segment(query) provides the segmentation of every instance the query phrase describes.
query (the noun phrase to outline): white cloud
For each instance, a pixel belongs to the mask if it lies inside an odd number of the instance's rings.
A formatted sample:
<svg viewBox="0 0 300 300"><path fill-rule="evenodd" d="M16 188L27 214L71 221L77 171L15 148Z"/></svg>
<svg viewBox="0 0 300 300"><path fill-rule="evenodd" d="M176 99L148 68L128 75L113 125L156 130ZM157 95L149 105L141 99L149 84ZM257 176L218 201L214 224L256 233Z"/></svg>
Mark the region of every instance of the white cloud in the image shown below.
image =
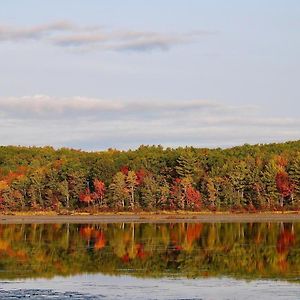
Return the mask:
<svg viewBox="0 0 300 300"><path fill-rule="evenodd" d="M66 146L88 149L103 149L109 147L127 148L136 147L140 144L161 144L167 146L189 145L200 146L227 146L244 143L249 143L279 141L293 139L299 139L300 120L292 118L282 118L263 115L258 108L249 109L249 106L230 106L222 105L216 102L205 100L179 101L135 101L127 102L119 100L111 101L102 99L82 97L54 97L42 95L35 96L0 98L0 139L2 144L45 145L49 144L57 147Z"/></svg>
<svg viewBox="0 0 300 300"><path fill-rule="evenodd" d="M112 101L100 99L84 97L52 97L45 95L33 95L35 96L14 97L0 98L0 112L2 116L19 117L23 117L35 119L45 118L50 119L59 119L95 117L104 116L109 114L110 118L122 118L122 116L131 115L141 116L143 119L148 113L154 116L167 113L171 114L188 111L211 109L221 109L222 106L205 100L196 100L185 102L171 102L151 101L147 102L135 101L131 102L117 101Z"/></svg>

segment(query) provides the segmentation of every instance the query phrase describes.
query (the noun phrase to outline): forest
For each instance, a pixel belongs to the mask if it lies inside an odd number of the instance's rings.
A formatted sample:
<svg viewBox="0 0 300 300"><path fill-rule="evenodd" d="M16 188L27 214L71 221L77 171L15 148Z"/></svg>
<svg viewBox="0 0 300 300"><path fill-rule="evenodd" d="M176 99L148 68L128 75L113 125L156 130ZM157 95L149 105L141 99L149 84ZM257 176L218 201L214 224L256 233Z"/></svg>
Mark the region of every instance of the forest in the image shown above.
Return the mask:
<svg viewBox="0 0 300 300"><path fill-rule="evenodd" d="M219 211L298 210L300 206L300 140L283 143L246 145L225 149L218 148L214 149L189 147L167 148L160 146L140 146L137 150L120 151L112 148L105 151L89 152L65 148L6 146L0 146L0 211L27 211L48 210L61 212L76 211L159 211L164 210Z"/></svg>

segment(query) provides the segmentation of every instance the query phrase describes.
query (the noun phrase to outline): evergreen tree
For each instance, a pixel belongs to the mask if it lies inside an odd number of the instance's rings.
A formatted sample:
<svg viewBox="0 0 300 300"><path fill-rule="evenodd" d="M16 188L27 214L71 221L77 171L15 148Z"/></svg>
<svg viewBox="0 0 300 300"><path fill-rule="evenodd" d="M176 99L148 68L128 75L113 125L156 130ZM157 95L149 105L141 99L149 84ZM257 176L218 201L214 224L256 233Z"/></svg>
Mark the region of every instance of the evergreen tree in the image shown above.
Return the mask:
<svg viewBox="0 0 300 300"><path fill-rule="evenodd" d="M147 175L144 179L140 189L141 197L141 206L147 209L153 209L153 208L157 209L159 204L159 185L157 181L151 175Z"/></svg>
<svg viewBox="0 0 300 300"><path fill-rule="evenodd" d="M70 198L69 185L67 181L68 180L64 180L60 182L59 181L58 187L58 191L60 192L64 199L63 203L66 208L69 209L70 205Z"/></svg>
<svg viewBox="0 0 300 300"><path fill-rule="evenodd" d="M129 195L126 183L126 175L121 172L118 172L113 178L112 182L109 187L110 191L110 199L109 206L112 207L120 208L124 209L127 205Z"/></svg>
<svg viewBox="0 0 300 300"><path fill-rule="evenodd" d="M180 155L178 159L177 160L177 165L175 168L177 173L180 178L183 178L188 177L193 178L196 172L197 166L197 161L195 155L190 151L188 151L181 155Z"/></svg>
<svg viewBox="0 0 300 300"><path fill-rule="evenodd" d="M279 170L274 160L270 160L272 161L268 162L263 171L262 170L261 178L264 185L264 196L266 200L268 206L272 208L278 204L279 196L279 195L276 184L276 176Z"/></svg>
<svg viewBox="0 0 300 300"><path fill-rule="evenodd" d="M294 189L297 202L298 201L300 201L300 155L298 155L294 161L292 163L289 169L289 171L290 177L294 186Z"/></svg>
<svg viewBox="0 0 300 300"><path fill-rule="evenodd" d="M246 163L243 161L237 164L229 175L229 177L236 193L236 202L237 206L244 205L245 205L244 191L245 191L246 184L246 180L248 172Z"/></svg>
<svg viewBox="0 0 300 300"><path fill-rule="evenodd" d="M212 178L208 178L207 183L208 202L209 207L215 208L216 207L216 203L218 192L215 186L214 182Z"/></svg>
<svg viewBox="0 0 300 300"><path fill-rule="evenodd" d="M237 194L231 181L229 178L225 178L219 177L218 176L216 184L218 192L217 205L218 208L227 209L231 209L235 207L238 203L236 200L236 196Z"/></svg>

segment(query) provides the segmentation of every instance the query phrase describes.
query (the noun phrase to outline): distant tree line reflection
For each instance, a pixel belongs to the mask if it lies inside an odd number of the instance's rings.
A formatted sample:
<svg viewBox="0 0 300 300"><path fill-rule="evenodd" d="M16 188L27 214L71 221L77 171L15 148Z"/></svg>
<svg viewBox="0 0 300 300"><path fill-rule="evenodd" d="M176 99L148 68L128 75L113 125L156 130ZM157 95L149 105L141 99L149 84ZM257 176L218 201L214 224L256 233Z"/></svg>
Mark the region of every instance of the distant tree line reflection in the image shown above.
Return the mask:
<svg viewBox="0 0 300 300"><path fill-rule="evenodd" d="M65 276L86 273L99 273L114 275L129 274L141 277L181 276L186 277L228 276L251 279L267 278L294 280L300 275L300 249L297 235L300 230L300 224L282 223L207 223L149 224L119 223L115 224L77 225L73 224L33 225L0 225L0 277L8 279L40 277L52 277L56 275L61 275Z"/></svg>

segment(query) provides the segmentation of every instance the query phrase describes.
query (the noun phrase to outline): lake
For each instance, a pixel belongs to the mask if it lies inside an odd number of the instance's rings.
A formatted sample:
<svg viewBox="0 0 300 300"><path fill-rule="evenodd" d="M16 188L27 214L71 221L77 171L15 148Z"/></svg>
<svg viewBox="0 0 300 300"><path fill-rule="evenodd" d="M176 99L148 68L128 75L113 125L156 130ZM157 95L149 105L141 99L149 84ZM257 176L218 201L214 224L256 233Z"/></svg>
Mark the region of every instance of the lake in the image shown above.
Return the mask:
<svg viewBox="0 0 300 300"><path fill-rule="evenodd" d="M290 223L270 222L268 223L184 223L160 224L150 223L70 224L0 224L0 298L11 299L23 298L38 299L251 299L300 299L300 223Z"/></svg>

